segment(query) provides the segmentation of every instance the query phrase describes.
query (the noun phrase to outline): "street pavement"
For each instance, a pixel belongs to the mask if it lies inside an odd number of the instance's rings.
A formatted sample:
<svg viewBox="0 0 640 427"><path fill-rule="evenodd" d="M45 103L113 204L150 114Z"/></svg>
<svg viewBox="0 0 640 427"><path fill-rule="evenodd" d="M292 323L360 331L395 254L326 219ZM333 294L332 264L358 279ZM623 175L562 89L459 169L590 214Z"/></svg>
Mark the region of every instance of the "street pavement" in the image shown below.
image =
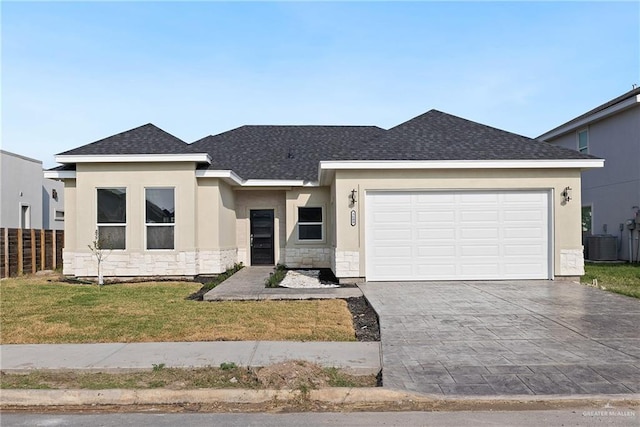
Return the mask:
<svg viewBox="0 0 640 427"><path fill-rule="evenodd" d="M229 427L240 426L278 427L293 426L349 426L358 427L381 426L434 426L449 427L472 426L513 426L528 427L551 426L638 426L638 408L622 407L580 408L540 411L504 411L414 412L352 412L326 413L310 412L279 414L269 413L141 413L85 414L69 414L5 413L1 415L2 426L87 426L91 425L108 427L145 426L174 426L179 425L196 427L223 426Z"/></svg>

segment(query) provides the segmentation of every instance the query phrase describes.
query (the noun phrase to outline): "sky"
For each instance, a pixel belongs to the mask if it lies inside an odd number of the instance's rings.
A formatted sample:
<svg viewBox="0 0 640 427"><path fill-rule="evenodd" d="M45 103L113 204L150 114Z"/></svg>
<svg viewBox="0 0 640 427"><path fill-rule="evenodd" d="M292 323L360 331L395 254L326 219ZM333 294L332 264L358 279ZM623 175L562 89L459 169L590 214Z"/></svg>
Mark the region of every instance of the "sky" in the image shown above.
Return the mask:
<svg viewBox="0 0 640 427"><path fill-rule="evenodd" d="M54 155L150 122L189 143L246 124L305 124L372 125L388 128L433 109L533 138L627 91L640 82L640 2L508 2L357 1L347 2L152 2L148 1L126 2L36 2L1 1L1 148L43 161L45 167L56 166Z"/></svg>

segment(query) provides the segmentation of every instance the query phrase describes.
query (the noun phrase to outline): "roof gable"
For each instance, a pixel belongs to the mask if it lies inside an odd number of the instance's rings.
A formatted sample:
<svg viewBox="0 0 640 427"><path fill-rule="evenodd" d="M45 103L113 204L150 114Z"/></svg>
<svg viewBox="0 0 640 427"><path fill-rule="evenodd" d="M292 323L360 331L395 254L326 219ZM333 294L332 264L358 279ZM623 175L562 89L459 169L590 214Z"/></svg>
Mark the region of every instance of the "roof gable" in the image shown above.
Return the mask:
<svg viewBox="0 0 640 427"><path fill-rule="evenodd" d="M64 156L73 155L115 155L138 154L174 154L183 153L188 146L185 142L150 123L94 142L59 154Z"/></svg>
<svg viewBox="0 0 640 427"><path fill-rule="evenodd" d="M523 136L495 128L435 110L430 111L391 128L382 135L360 146L352 159L344 160L527 160L578 159L595 158L575 151L554 146Z"/></svg>

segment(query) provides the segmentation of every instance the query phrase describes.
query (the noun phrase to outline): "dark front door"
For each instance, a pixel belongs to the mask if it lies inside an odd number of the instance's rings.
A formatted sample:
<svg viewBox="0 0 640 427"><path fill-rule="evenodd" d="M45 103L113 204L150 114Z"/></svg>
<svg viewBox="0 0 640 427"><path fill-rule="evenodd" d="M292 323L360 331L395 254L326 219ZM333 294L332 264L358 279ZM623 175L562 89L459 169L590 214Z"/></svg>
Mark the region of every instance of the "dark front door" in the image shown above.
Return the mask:
<svg viewBox="0 0 640 427"><path fill-rule="evenodd" d="M274 210L250 210L250 232L251 260L251 265L274 265Z"/></svg>

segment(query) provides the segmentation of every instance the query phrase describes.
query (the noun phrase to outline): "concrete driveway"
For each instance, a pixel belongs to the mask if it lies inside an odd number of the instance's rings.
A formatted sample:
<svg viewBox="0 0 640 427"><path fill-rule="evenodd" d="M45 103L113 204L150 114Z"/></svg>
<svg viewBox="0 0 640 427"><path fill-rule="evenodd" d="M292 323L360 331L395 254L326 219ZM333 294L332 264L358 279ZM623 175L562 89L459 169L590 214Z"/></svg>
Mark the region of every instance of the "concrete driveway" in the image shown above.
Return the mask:
<svg viewBox="0 0 640 427"><path fill-rule="evenodd" d="M383 386L391 388L447 395L627 394L640 392L640 301L574 283L558 281L509 281L505 282L405 282L364 283L361 289L380 317L383 364Z"/></svg>

